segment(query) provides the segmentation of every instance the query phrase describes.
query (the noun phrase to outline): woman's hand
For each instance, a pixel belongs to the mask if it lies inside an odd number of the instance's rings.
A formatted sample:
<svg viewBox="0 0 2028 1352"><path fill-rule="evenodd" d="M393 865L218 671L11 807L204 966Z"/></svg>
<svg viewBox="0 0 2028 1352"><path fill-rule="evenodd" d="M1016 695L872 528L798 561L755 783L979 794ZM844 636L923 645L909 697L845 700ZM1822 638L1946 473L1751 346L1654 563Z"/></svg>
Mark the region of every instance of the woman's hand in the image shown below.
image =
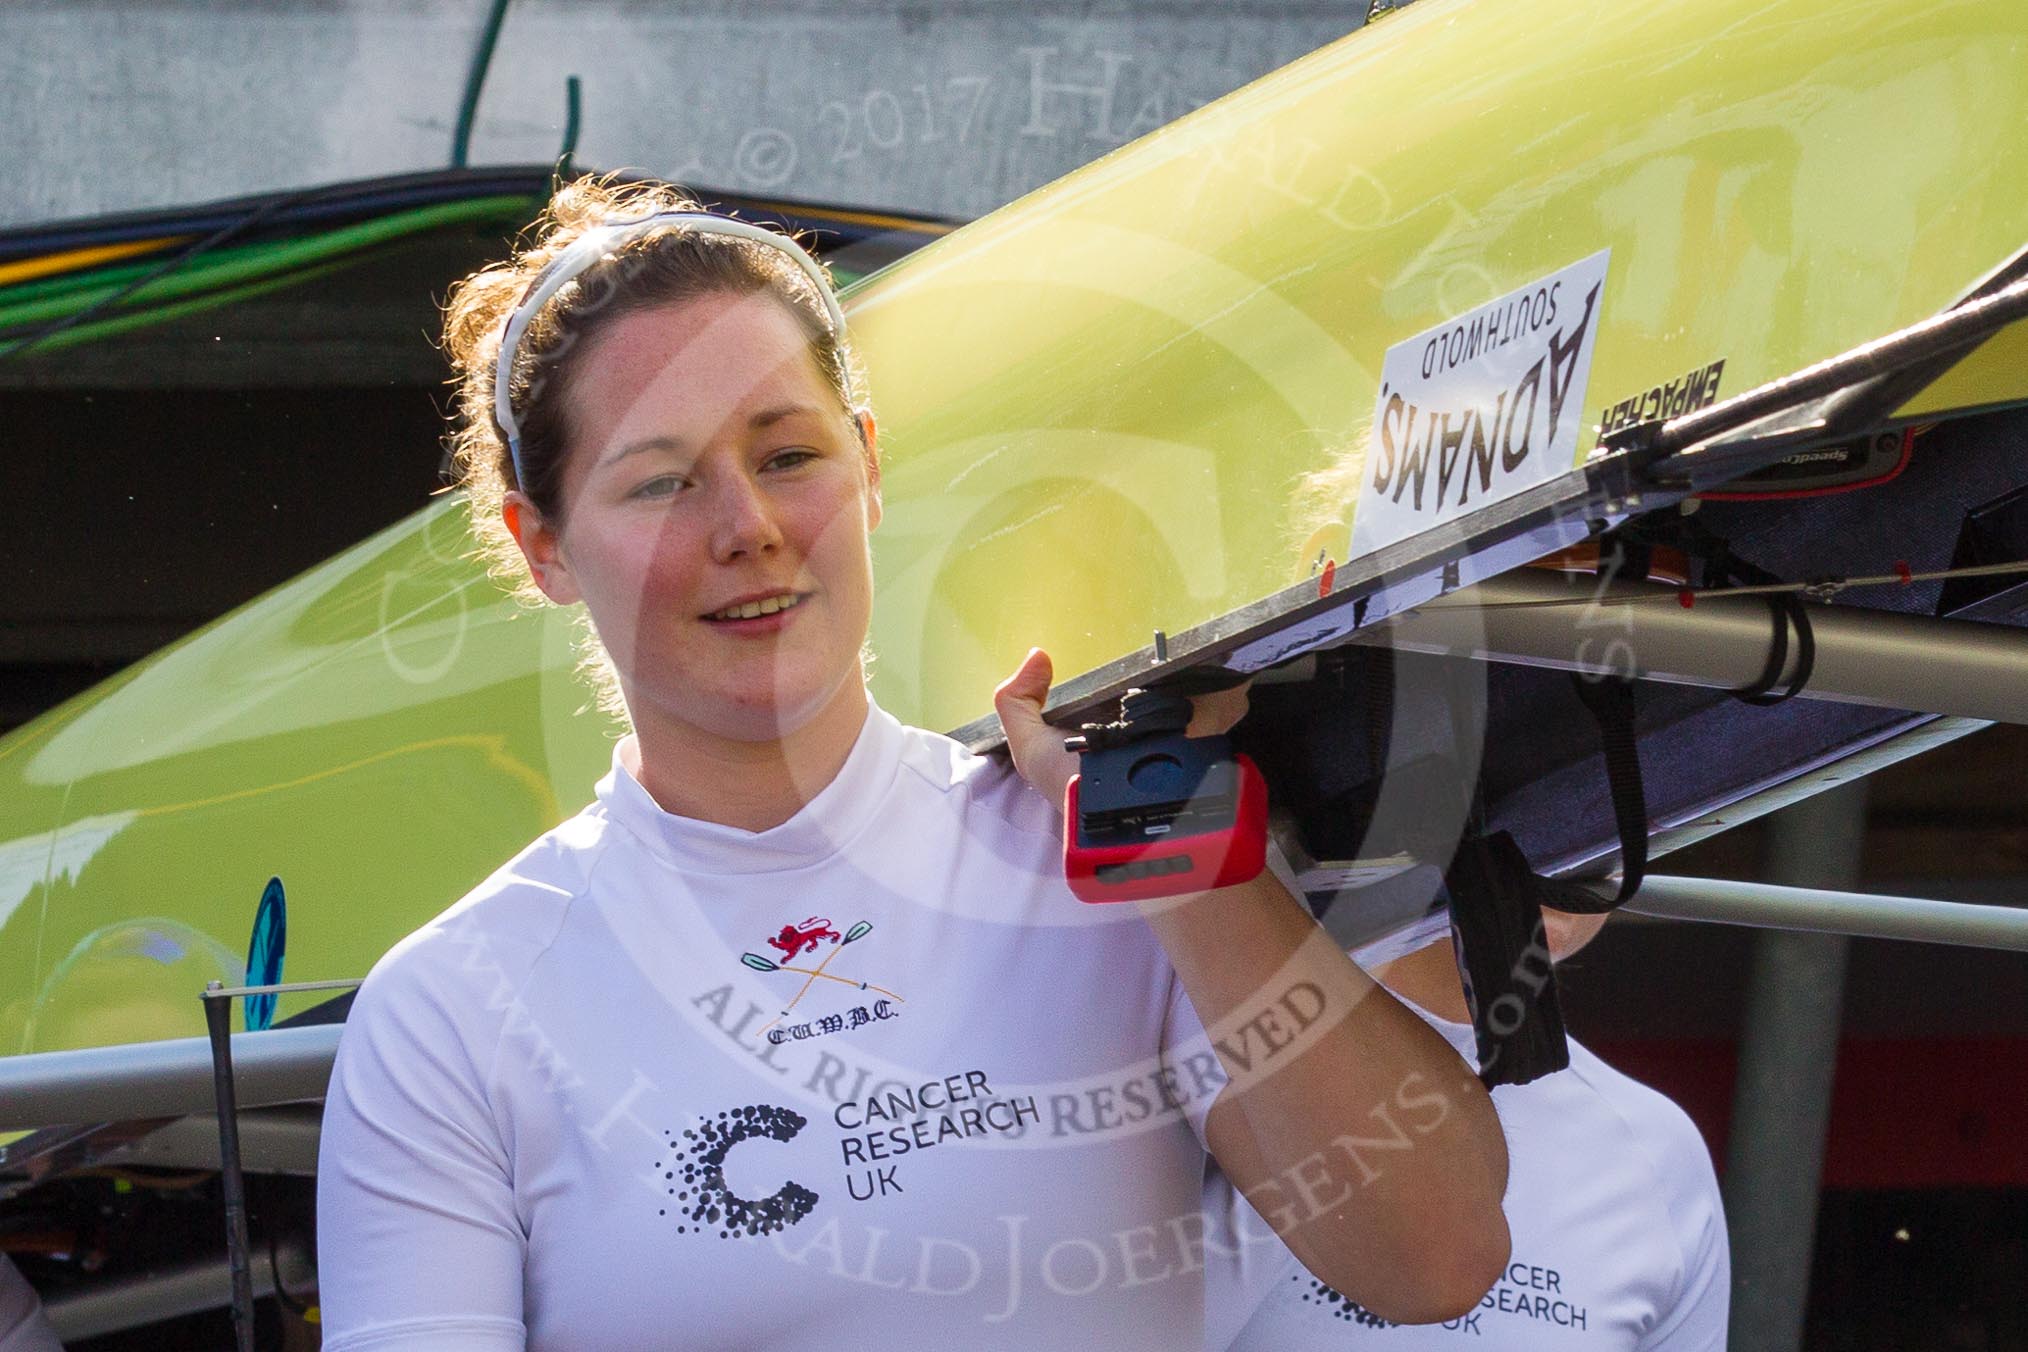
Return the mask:
<svg viewBox="0 0 2028 1352"><path fill-rule="evenodd" d="M1490 1099L1467 1063L1431 1028L1356 967L1269 869L1247 882L1190 896L1138 904L1174 967L1227 1077L1205 1120L1206 1144L1226 1174L1313 1274L1385 1318L1404 1323L1442 1323L1474 1309L1509 1260L1511 1241L1501 1206L1508 1172L1504 1137ZM1053 669L1046 653L1034 649L994 696L1017 771L1060 810L1079 758L1062 747L1065 731L1042 720ZM1189 736L1227 731L1248 708L1243 686L1194 699ZM1362 1136L1368 1120L1380 1120L1410 1150L1375 1166L1360 1152L1394 1149L1395 1138ZM1280 1020L1299 1006L1309 1012L1299 1041ZM1420 1111L1411 1140L1392 1112Z"/></svg>
<svg viewBox="0 0 2028 1352"><path fill-rule="evenodd" d="M1063 747L1066 731L1047 724L1041 716L1054 670L1048 654L1039 648L1031 650L1018 669L996 688L993 701L1017 772L1061 812L1069 780L1079 771L1079 756Z"/></svg>
<svg viewBox="0 0 2028 1352"><path fill-rule="evenodd" d="M1067 784L1080 768L1078 755L1063 748L1067 730L1045 723L1042 714L1053 675L1052 661L1044 650L1032 649L1018 669L995 690L994 701L1017 772L1061 811ZM1247 683L1230 689L1192 698L1193 715L1185 736L1198 737L1217 735L1231 729L1245 714L1248 706Z"/></svg>

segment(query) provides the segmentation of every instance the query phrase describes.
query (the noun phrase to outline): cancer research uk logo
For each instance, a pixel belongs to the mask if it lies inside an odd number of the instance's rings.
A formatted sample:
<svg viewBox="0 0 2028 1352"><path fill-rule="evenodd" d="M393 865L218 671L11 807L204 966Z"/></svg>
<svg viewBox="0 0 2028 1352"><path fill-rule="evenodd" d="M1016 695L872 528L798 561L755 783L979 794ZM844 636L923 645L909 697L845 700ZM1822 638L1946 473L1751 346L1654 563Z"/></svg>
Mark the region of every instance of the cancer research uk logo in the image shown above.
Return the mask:
<svg viewBox="0 0 2028 1352"><path fill-rule="evenodd" d="M870 1202L909 1191L900 1174L905 1161L941 1147L980 1139L1017 1138L1041 1121L1034 1095L1004 1097L995 1093L984 1070L969 1068L912 1084L889 1083L842 1099L830 1114L847 1194L853 1202ZM676 1214L676 1233L743 1239L777 1234L809 1217L821 1199L817 1190L791 1178L766 1198L743 1198L728 1185L724 1165L735 1147L755 1138L790 1143L813 1124L802 1113L776 1104L748 1104L697 1119L693 1127L664 1129L666 1155L656 1161L666 1190L658 1215Z"/></svg>
<svg viewBox="0 0 2028 1352"><path fill-rule="evenodd" d="M1396 345L1387 350L1352 532L1351 557L1358 557L1513 495L1575 467L1586 387L1595 347L1610 250L1604 250Z"/></svg>

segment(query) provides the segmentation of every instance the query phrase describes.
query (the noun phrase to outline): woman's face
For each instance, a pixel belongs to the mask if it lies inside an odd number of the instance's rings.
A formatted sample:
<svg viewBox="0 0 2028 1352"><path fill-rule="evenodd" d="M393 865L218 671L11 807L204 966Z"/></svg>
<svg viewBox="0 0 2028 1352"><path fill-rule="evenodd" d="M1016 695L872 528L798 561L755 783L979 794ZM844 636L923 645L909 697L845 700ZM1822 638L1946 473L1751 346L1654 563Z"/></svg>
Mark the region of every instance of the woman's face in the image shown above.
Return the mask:
<svg viewBox="0 0 2028 1352"><path fill-rule="evenodd" d="M870 618L872 582L868 535L880 516L871 416L865 419L866 444L812 357L801 326L770 296L713 295L623 316L588 341L567 396L571 443L564 469L562 531L523 544L547 595L566 604L582 598L614 663L635 724L651 718L746 742L780 738L808 722L860 674L859 655Z"/></svg>

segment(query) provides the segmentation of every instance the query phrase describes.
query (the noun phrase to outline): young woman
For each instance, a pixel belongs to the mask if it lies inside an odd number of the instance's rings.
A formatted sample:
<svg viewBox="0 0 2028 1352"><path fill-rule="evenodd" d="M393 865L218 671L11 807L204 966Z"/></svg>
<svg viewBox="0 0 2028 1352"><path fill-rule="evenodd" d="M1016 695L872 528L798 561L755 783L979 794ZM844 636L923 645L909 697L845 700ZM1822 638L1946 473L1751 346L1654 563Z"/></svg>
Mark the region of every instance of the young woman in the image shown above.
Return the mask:
<svg viewBox="0 0 2028 1352"><path fill-rule="evenodd" d="M1187 1346L1200 1336L1205 1151L1255 1195L1285 1197L1283 1235L1319 1274L1401 1318L1439 1318L1470 1308L1504 1262L1504 1152L1489 1102L1443 1041L1349 965L1273 877L1159 906L1084 907L1061 881L1061 800L1074 761L1040 717L1051 669L1035 652L995 695L1018 772L887 716L867 699L861 657L873 599L868 536L880 519L878 438L837 305L818 266L787 238L702 213L670 188L578 181L559 190L533 247L456 288L446 323L464 413L456 444L476 527L508 580L589 617L594 664L631 727L590 807L543 836L377 964L353 1006L327 1101L318 1187L325 1348ZM1416 1141L1377 1179L1360 1179L1333 1145L1349 1121L1401 1116ZM1241 710L1233 699L1201 704L1196 732L1223 727Z"/></svg>

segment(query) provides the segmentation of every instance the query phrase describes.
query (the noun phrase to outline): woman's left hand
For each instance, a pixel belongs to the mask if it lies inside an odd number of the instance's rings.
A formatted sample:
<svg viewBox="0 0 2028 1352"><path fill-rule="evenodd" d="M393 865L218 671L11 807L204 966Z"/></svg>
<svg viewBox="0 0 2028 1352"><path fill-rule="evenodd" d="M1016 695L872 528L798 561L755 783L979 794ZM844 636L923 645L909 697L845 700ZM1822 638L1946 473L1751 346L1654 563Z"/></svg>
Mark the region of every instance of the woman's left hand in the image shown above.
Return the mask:
<svg viewBox="0 0 2028 1352"><path fill-rule="evenodd" d="M1047 724L1042 715L1053 674L1052 662L1045 651L1033 648L1018 669L995 690L994 701L1017 772L1061 811L1067 783L1079 770L1079 755L1063 748L1067 730ZM1248 709L1247 684L1192 698L1193 715L1185 736L1200 737L1221 734L1239 722Z"/></svg>

